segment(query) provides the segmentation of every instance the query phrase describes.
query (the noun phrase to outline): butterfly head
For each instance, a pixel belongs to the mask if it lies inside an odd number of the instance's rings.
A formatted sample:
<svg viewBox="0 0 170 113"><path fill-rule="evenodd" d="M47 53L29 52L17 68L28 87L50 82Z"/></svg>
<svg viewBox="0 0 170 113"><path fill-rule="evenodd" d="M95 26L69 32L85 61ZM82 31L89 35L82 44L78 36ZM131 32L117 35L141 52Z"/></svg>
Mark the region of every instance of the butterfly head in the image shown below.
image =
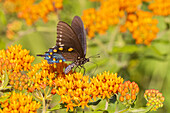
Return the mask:
<svg viewBox="0 0 170 113"><path fill-rule="evenodd" d="M86 62L89 62L91 60L89 58L85 58Z"/></svg>

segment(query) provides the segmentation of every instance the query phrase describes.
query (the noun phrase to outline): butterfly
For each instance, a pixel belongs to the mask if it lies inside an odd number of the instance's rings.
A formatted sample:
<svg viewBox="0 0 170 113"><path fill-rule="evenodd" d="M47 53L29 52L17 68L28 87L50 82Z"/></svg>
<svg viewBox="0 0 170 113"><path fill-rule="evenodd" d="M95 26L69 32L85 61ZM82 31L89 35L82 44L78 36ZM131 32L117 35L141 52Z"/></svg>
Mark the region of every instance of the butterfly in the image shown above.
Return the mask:
<svg viewBox="0 0 170 113"><path fill-rule="evenodd" d="M75 67L75 68L79 67L84 69L84 74L85 72L84 64L87 62L89 62L89 58L86 58L86 45L87 47L86 40L86 33L85 31L83 22L79 16L75 16L72 21L71 26L68 24L62 21L59 21L57 25L57 35L56 46L49 48L49 50L43 55L36 55L39 56L44 57L44 59L48 61L49 64L56 63L58 63L66 61L73 61L65 70L65 74L66 74L70 71Z"/></svg>

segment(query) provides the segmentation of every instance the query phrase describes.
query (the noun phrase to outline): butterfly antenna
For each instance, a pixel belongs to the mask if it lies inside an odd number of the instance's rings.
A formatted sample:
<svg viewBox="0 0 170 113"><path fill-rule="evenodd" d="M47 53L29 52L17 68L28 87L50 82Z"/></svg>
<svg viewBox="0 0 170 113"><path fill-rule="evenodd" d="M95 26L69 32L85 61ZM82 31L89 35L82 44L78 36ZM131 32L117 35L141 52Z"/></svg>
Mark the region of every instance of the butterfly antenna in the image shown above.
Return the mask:
<svg viewBox="0 0 170 113"><path fill-rule="evenodd" d="M89 58L100 58L100 54L95 54L97 55L90 56Z"/></svg>

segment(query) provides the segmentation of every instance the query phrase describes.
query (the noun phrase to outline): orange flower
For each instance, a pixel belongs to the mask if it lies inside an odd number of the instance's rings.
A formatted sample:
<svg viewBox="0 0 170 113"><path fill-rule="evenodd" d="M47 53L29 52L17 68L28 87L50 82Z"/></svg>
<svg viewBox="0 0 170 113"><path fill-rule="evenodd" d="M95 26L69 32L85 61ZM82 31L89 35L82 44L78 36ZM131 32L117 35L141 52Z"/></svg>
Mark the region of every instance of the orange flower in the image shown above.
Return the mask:
<svg viewBox="0 0 170 113"><path fill-rule="evenodd" d="M135 102L136 98L137 93L138 95L139 89L138 85L134 82L131 83L130 81L125 81L124 83L119 85L118 92L119 95L118 96L120 102L123 102L121 103L127 106L130 106L131 105Z"/></svg>
<svg viewBox="0 0 170 113"><path fill-rule="evenodd" d="M56 82L55 84L56 79L62 77L60 78L65 77L64 70L68 65L66 63L62 62L63 63L48 64L46 60L42 60L42 62L38 64L36 64L32 67L32 71L31 69L27 74L30 79L29 78L30 84L29 88L31 92L36 89L39 90L42 88L46 88L44 87L49 86L51 87L55 86ZM71 71L70 71L69 74L73 72Z"/></svg>
<svg viewBox="0 0 170 113"><path fill-rule="evenodd" d="M16 89L22 90L23 88L26 89L27 89L28 85L27 84L29 83L28 78L25 74L21 74L21 71L29 71L27 70L31 69L31 63L33 62L34 58L34 57L29 55L29 51L28 51L25 49L23 50L21 45L17 45L9 47L8 48L7 50L0 50L0 73L1 83L0 85L4 87L4 88L6 87L6 83L8 80L6 78L10 77L9 78L9 83Z"/></svg>
<svg viewBox="0 0 170 113"><path fill-rule="evenodd" d="M120 8L119 0L101 0L101 5L99 9L97 10L93 8L85 10L84 11L82 17L82 19L84 23L86 30L87 28L88 35L90 39L94 37L95 35L95 33L104 34L109 27L110 26L112 26L119 23L119 17L120 17L124 16L124 12L121 11Z"/></svg>
<svg viewBox="0 0 170 113"><path fill-rule="evenodd" d="M142 2L142 0L108 0L91 0L93 1L97 1L101 3L101 5L97 10L93 8L85 10L84 11L82 17L82 19L84 22L85 27L87 30L88 35L90 39L94 37L95 35L95 33L103 34L107 31L110 26L113 26L119 23L120 18L124 17L126 12L129 14L129 13L133 13L137 11L139 6ZM121 27L121 31L125 32L126 30L125 28Z"/></svg>
<svg viewBox="0 0 170 113"><path fill-rule="evenodd" d="M29 95L22 94L21 92L19 93L17 93L13 92L11 96L4 102L1 102L1 112L6 113L18 112L25 113L29 111L30 112L34 113L38 112L36 110L40 108L41 105L38 101L38 103L35 101L33 101L33 97Z"/></svg>
<svg viewBox="0 0 170 113"><path fill-rule="evenodd" d="M15 89L19 89L20 91L24 89L27 89L28 88L28 84L30 84L29 77L27 75L23 74L20 73L22 72L15 73L17 72L14 72L9 74L9 79L10 85L14 87Z"/></svg>
<svg viewBox="0 0 170 113"><path fill-rule="evenodd" d="M47 16L50 12L53 12L57 10L55 9L61 9L63 7L62 4L63 0L42 0L38 3L34 3L37 1L33 0L5 0L3 4L4 4L4 9L5 7L6 11L13 13L15 12L18 13L18 17L21 18L25 19L27 24L30 25L31 25L36 21L41 18L42 18L44 22L47 22L48 21Z"/></svg>
<svg viewBox="0 0 170 113"><path fill-rule="evenodd" d="M73 107L80 106L84 109L84 106L87 106L88 108L88 103L91 99L90 94L92 93L88 90L90 90L90 84L88 80L89 80L89 77L87 76L83 76L83 74L79 73L74 73L70 75L66 75L64 78L58 77L60 78L56 78L55 82L55 86L58 88L56 90L57 94L61 96L61 100L62 102L68 104L66 105L67 109L67 112L69 109L73 110Z"/></svg>
<svg viewBox="0 0 170 113"><path fill-rule="evenodd" d="M151 41L155 39L157 34L159 30L157 26L156 26L158 22L157 21L156 19L152 19L153 16L152 13L143 11L137 11L136 13L128 14L127 20L126 21L124 25L122 26L121 27L121 32L125 32L127 28L130 32L131 32L133 37L136 41L136 44L143 44L148 45L152 42Z"/></svg>
<svg viewBox="0 0 170 113"><path fill-rule="evenodd" d="M153 11L154 15L166 16L170 15L170 4L169 0L152 0L154 1L150 3L152 4L149 4L148 8Z"/></svg>
<svg viewBox="0 0 170 113"><path fill-rule="evenodd" d="M12 39L13 39L15 34L21 29L22 23L19 21L16 20L11 23L7 25L7 29L6 34L7 38Z"/></svg>
<svg viewBox="0 0 170 113"><path fill-rule="evenodd" d="M14 69L13 70L17 72L25 70L23 71L27 71L31 69L31 63L33 62L34 58L34 57L29 55L29 51L25 49L24 48L23 50L21 45L14 45L16 46L7 47L9 48L5 51L6 50L0 50L0 59L7 60L11 63L16 65L14 65Z"/></svg>
<svg viewBox="0 0 170 113"><path fill-rule="evenodd" d="M165 99L163 95L162 97L162 93L159 92L159 90L151 89L149 90L145 90L144 96L147 101L147 105L146 103L147 106L152 106L151 111L156 111L158 108L163 107L163 103Z"/></svg>
<svg viewBox="0 0 170 113"><path fill-rule="evenodd" d="M96 96L98 97L102 97L103 99L105 98L109 98L115 94L117 92L119 84L121 84L123 82L123 78L119 77L117 77L117 74L110 73L105 71L106 72L102 72L104 73L98 75L95 77L91 78L90 86L93 88L91 90L92 94L92 98L93 96L95 100Z"/></svg>

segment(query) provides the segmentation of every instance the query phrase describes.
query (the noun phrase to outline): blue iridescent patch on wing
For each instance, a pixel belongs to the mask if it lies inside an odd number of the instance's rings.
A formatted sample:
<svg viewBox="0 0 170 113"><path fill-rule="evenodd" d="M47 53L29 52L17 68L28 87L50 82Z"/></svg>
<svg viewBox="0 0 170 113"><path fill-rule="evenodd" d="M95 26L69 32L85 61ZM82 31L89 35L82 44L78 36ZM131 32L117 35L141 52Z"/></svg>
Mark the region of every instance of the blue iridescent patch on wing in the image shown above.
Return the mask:
<svg viewBox="0 0 170 113"><path fill-rule="evenodd" d="M58 63L66 61L62 55L55 52L53 52L54 48L50 48L48 51L48 52L45 53L44 58L44 59L48 61L49 64Z"/></svg>

